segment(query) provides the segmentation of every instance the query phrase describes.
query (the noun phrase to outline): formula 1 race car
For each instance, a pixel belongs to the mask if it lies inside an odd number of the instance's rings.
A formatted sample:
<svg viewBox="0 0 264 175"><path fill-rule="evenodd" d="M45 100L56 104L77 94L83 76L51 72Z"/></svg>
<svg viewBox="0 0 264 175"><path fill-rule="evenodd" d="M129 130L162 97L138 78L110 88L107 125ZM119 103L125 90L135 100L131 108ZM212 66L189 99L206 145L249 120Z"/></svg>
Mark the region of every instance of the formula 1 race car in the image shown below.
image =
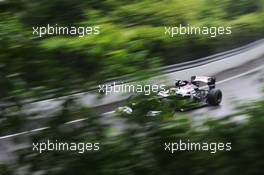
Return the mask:
<svg viewBox="0 0 264 175"><path fill-rule="evenodd" d="M153 96L140 98L136 97L130 98L126 104L126 106L120 107L119 106L118 111L127 114L131 114L136 111L144 109L144 113L148 116L155 116L161 114L164 108L171 109L174 111L184 111L196 108L210 105L215 106L219 105L222 100L222 94L221 90L215 88L216 84L216 79L212 77L198 76L192 76L190 81L182 80L176 80L175 86L167 88L166 90L161 91L157 94Z"/></svg>
<svg viewBox="0 0 264 175"><path fill-rule="evenodd" d="M218 105L221 103L222 99L222 94L221 90L215 88L216 79L212 77L198 76L191 76L191 81L181 80L176 80L174 88L170 88L167 92L161 92L158 94L164 97L167 97L171 95L175 95L179 97L188 98L196 102L200 102L205 104L214 105Z"/></svg>

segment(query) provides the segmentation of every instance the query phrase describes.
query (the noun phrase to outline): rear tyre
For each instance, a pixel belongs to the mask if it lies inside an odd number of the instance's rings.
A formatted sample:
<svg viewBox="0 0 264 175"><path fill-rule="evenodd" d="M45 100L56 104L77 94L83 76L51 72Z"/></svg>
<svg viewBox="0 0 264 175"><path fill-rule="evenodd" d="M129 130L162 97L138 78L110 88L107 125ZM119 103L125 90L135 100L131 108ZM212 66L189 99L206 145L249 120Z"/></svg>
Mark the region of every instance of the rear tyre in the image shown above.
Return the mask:
<svg viewBox="0 0 264 175"><path fill-rule="evenodd" d="M209 105L213 105L215 106L220 104L222 100L222 94L221 90L217 89L213 89L209 91L208 98L208 103Z"/></svg>

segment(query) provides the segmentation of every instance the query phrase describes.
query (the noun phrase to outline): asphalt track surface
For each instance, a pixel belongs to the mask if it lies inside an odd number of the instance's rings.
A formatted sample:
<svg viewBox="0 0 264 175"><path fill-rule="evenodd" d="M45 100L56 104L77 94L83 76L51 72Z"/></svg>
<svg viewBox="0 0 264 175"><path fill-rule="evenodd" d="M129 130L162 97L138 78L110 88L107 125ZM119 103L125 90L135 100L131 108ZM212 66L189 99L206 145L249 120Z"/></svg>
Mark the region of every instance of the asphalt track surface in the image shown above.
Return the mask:
<svg viewBox="0 0 264 175"><path fill-rule="evenodd" d="M264 57L246 64L235 69L229 70L216 75L217 81L217 88L222 90L223 94L223 97L221 105L216 107L212 106L205 107L198 109L193 110L188 112L188 114L191 118L195 120L199 120L202 118L209 118L207 117L217 118L225 116L236 112L240 105L244 103L249 103L256 100L264 97L262 92L264 89Z"/></svg>
<svg viewBox="0 0 264 175"><path fill-rule="evenodd" d="M264 56L259 59L253 61L236 68L215 75L217 79L217 88L222 90L223 94L223 99L221 105L217 107L209 107L211 106L196 109L186 112L189 117L194 120L200 120L204 118L210 117L217 118L236 112L236 106L240 103L251 101L254 101L258 99L263 98L262 90L264 83ZM26 146L22 144L16 144L16 140L23 140L25 136L31 133L36 132L40 132L43 130L47 129L47 127L36 127L35 129L19 133L9 134L11 135L0 136L0 163L8 161L11 162L15 160L14 155L13 157L12 152L20 147ZM104 117L106 117L112 121L116 121L110 118L114 118L112 110L123 103L119 102L100 107L101 108L96 109L99 113L104 112ZM83 121L85 119L79 119L81 120L76 120L65 123L69 125ZM118 126L118 122L114 124Z"/></svg>

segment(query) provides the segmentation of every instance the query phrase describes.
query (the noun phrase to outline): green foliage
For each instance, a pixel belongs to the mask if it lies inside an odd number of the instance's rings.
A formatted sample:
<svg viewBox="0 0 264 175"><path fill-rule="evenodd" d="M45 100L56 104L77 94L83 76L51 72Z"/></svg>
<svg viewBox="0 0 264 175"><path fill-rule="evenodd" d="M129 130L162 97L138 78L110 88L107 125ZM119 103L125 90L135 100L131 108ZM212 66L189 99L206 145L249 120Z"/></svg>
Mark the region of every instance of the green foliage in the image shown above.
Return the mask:
<svg viewBox="0 0 264 175"><path fill-rule="evenodd" d="M113 124L103 124L99 117L90 113L87 109L74 104L72 100L66 103L63 109L54 119L50 124L51 128L37 134L34 134L30 143L41 142L47 140L53 141L57 140L63 142L100 142L100 151L94 152L85 152L83 155L73 151L46 151L41 154L32 151L31 145L27 148L23 148L18 151L19 157L19 161L14 170L19 170L20 167L27 166L28 175L41 171L45 174L54 175L69 175L73 173L77 175L92 174L132 174L162 174L215 175L225 174L228 175L239 174L244 175L261 174L263 170L263 161L264 154L263 150L264 142L263 128L264 120L264 102L262 101L249 105L243 107L244 110L237 114L220 119L214 119L208 120L199 125L195 125L184 116L167 117L162 120L145 120L140 123L136 119L124 118L118 122L124 126L117 130ZM172 154L165 150L164 142L178 142L179 140L198 143L206 142L210 143L221 142L225 143L232 142L232 147L231 151L219 151L213 154L208 151L177 151ZM87 119L81 125L73 125L69 126L61 124L66 120L75 117L83 117ZM248 116L243 120L237 123L234 119L243 116Z"/></svg>
<svg viewBox="0 0 264 175"><path fill-rule="evenodd" d="M233 18L242 15L250 13L253 13L261 10L261 0L256 0L252 2L245 0L227 0L224 9L226 13L226 17L229 18Z"/></svg>
<svg viewBox="0 0 264 175"><path fill-rule="evenodd" d="M12 133L25 129L28 116L23 110L23 102L45 99L86 90L99 83L105 82L114 77L124 75L140 76L145 78L152 74L151 69L167 64L171 64L194 59L214 53L236 47L262 37L264 32L263 5L263 0L251 2L243 0L238 1L230 0L168 0L164 1L150 0L100 0L78 1L60 0L50 1L16 0L0 1L0 108L1 134ZM28 174L41 173L52 175L83 174L189 174L204 175L232 174L250 175L263 173L263 145L264 106L263 101L248 107L243 114L250 117L245 122L237 123L230 121L233 117L207 122L197 128L185 117L179 116L172 117L172 112L165 113L156 120L141 120L142 110L137 113L136 119L121 119L121 125L128 126L119 130L111 125L105 125L99 117L93 114L86 108L80 107L70 101L56 114L50 124L51 128L32 137L32 141L39 141L47 139L59 139L69 142L94 142L99 140L102 144L101 151L96 153L90 152L83 154L68 152L48 152L40 155L32 152L32 147L18 150L19 158L17 164L10 167L5 165L0 165L0 174L11 174L11 170L18 171L22 168L28 167ZM231 141L233 145L232 151L213 154L205 152L178 152L173 155L164 152L163 144L167 141L173 141L178 139L197 141ZM54 36L39 38L34 38L32 34L32 27L41 26L48 24L65 25L91 25L98 26L102 29L100 35L86 36L81 38L77 36ZM178 26L178 24L204 26L232 26L233 34L213 39L207 36L181 36L172 38L164 36L164 26ZM71 128L62 123L80 117L87 118L86 122Z"/></svg>
<svg viewBox="0 0 264 175"><path fill-rule="evenodd" d="M5 175L11 175L14 173L10 170L12 169L7 167L9 166L1 164L0 165L0 174Z"/></svg>
<svg viewBox="0 0 264 175"><path fill-rule="evenodd" d="M11 0L0 2L1 6L0 10L1 26L0 34L1 38L1 66L3 77L12 76L14 80L6 79L1 87L4 91L12 86L17 95L22 93L25 98L48 98L86 90L93 86L124 74L133 74L145 77L145 74L151 73L150 69L166 64L171 64L198 58L236 47L263 36L263 0L259 0L252 3L242 0L240 4L232 0L219 1L199 0L188 0L184 1L176 0L158 1L154 0L136 1L118 1L114 0L106 1L73 1L59 0L53 1ZM69 26L74 25L99 26L101 30L100 35L86 36L81 38L77 36L53 36L34 39L32 35L32 27L42 26L55 24ZM232 35L213 38L206 36L179 36L172 38L164 35L164 26L178 26L178 24L200 26L232 26Z"/></svg>

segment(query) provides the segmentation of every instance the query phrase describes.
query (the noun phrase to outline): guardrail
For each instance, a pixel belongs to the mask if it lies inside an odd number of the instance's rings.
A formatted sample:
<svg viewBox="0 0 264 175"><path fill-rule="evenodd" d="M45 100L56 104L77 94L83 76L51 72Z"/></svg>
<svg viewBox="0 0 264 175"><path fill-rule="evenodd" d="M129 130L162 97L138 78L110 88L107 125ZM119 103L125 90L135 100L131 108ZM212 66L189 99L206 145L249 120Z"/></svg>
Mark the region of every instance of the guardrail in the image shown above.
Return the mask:
<svg viewBox="0 0 264 175"><path fill-rule="evenodd" d="M173 64L174 65L163 66L154 70L154 72L159 72L163 74L170 73L183 70L188 69L199 66L214 62L220 60L236 55L251 49L259 45L264 43L264 39L259 39L261 40L258 40L238 48L222 52L212 55L198 59L181 63ZM109 79L105 82L111 84L111 82L117 82L121 80L119 79L130 78L134 76L130 74L126 75L120 76L113 78ZM126 83L138 80L139 79L134 78L130 80L126 82ZM95 87L94 87L90 89L93 90L99 89Z"/></svg>
<svg viewBox="0 0 264 175"><path fill-rule="evenodd" d="M212 76L217 74L223 71L237 67L255 59L261 58L260 56L264 55L264 39L259 40L239 48L217 54L207 57L196 60L178 64L163 67L159 68L159 74L153 76L149 81L149 83L160 84L173 85L175 79L189 79L191 75L199 75ZM96 106L100 106L109 104L114 103L125 100L129 96L121 93L113 93L106 96L103 100L99 100L92 98L87 98L90 97L97 96L91 93L87 93L86 97L83 97L84 94L80 95L82 98L85 98L84 103L85 105L94 107ZM133 84L137 82L136 80L134 81L130 80L131 81L123 83L131 83ZM93 102L92 99L95 99Z"/></svg>
<svg viewBox="0 0 264 175"><path fill-rule="evenodd" d="M190 77L189 73L200 75L201 74L208 75L214 75L217 71L211 69L218 69L218 72L233 67L238 66L239 61L235 56L257 48L260 46L263 46L263 49L262 47L258 49L264 54L264 38L259 40L251 43L241 47L202 58L195 60L181 63L172 65L166 66L161 67L155 70L154 71L159 73L153 76L159 77L167 74L171 82L175 76L179 79L184 79ZM66 96L47 99L38 100L34 101L35 100L24 102L24 104L35 103L48 103L54 100L63 100L68 97L73 96L80 96L78 97L87 96L91 96L85 100L88 106L92 105L93 106L97 106L115 102L125 99L119 95L109 97L109 99L102 102L98 102L98 104L91 102L97 99L96 98L93 91L97 91L99 87L92 87L86 92L77 92ZM130 75L126 75L110 79L105 83L111 85L111 82L115 82L116 85L123 83L128 83L135 82L141 80L136 77L130 80L131 74ZM252 58L245 58L245 55L243 59L240 60L241 64L242 64L250 60ZM120 82L120 80L125 78L129 78L129 81ZM227 65L226 59L229 59L230 64ZM257 57L250 53L249 57ZM206 68L202 66L211 65ZM90 103L86 101L91 101Z"/></svg>
<svg viewBox="0 0 264 175"><path fill-rule="evenodd" d="M246 45L239 48L224 52L207 57L206 57L196 60L164 67L162 71L164 75L165 74L172 80L173 77L177 77L179 79L189 79L191 75L189 74L203 75L208 76L212 76L227 70L232 69L241 65L242 65L259 58L264 55L264 39L262 39Z"/></svg>
<svg viewBox="0 0 264 175"><path fill-rule="evenodd" d="M238 48L226 51L212 55L198 59L181 63L171 65L167 66L164 66L158 69L158 70L163 72L165 73L169 73L181 70L188 69L194 67L200 66L206 64L223 59L233 56L242 52L244 52L260 44L264 43L264 39L259 39L261 40L258 40L243 46Z"/></svg>

